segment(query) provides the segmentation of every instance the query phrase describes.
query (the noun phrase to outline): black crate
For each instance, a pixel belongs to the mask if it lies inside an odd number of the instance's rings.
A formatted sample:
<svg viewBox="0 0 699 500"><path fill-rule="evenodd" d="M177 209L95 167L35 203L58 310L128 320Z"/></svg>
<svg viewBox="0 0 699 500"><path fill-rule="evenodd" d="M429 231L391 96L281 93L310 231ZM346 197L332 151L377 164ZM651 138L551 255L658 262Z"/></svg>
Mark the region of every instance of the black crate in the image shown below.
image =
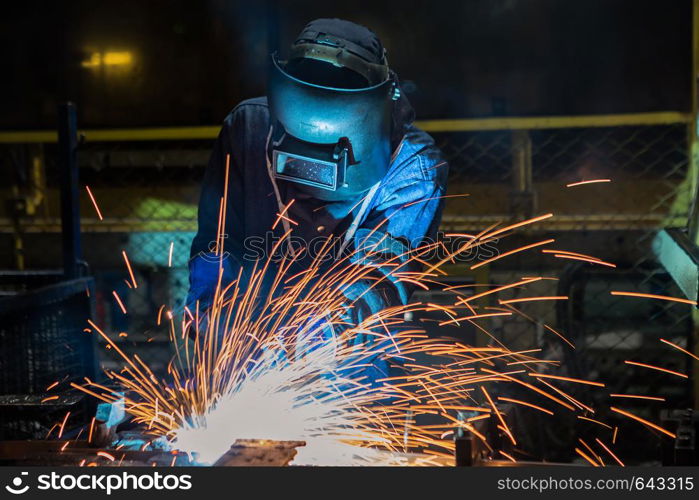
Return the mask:
<svg viewBox="0 0 699 500"><path fill-rule="evenodd" d="M0 439L43 438L51 427L70 411L68 427L84 424L92 413L93 402L91 398L76 396L70 389L70 381L81 381L85 376L94 379L96 371L95 342L94 335L85 332L86 320L93 315L94 282L91 277L56 283L0 299ZM45 389L57 381L61 382L49 395L60 395L58 400L43 401L48 395Z"/></svg>

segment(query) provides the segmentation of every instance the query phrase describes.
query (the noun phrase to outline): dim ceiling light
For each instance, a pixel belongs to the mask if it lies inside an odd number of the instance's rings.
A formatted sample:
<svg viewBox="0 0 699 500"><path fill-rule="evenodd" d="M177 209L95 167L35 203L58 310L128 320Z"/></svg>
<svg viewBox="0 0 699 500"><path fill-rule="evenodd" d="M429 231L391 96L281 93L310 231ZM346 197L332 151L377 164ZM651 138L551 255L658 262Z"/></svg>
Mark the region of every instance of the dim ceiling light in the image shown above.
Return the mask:
<svg viewBox="0 0 699 500"><path fill-rule="evenodd" d="M98 52L93 52L88 59L82 62L82 66L88 68L93 68L103 66L126 66L132 64L132 53L128 51L107 51L102 53Z"/></svg>

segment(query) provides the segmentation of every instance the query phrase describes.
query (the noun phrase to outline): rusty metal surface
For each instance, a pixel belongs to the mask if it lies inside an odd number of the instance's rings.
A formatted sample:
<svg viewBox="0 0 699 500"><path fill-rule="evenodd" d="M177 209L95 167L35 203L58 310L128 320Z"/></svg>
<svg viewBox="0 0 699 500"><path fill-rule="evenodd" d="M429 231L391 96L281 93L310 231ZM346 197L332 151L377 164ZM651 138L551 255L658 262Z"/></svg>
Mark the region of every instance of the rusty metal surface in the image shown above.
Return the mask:
<svg viewBox="0 0 699 500"><path fill-rule="evenodd" d="M149 466L153 465L162 466L172 465L174 460L176 465L194 465L186 454L179 453L175 455L169 452L162 450L147 451L97 448L92 447L85 441L69 441L66 447L66 441L58 440L45 441L41 440L0 442L0 465L33 466L75 466L81 463L100 466ZM104 453L98 456L98 452Z"/></svg>
<svg viewBox="0 0 699 500"><path fill-rule="evenodd" d="M237 440L225 454L214 463L214 466L287 466L297 454L297 448L305 445L306 443L302 441L282 441L260 440Z"/></svg>
<svg viewBox="0 0 699 500"><path fill-rule="evenodd" d="M52 395L45 393L40 394L6 394L0 395L0 406L45 406L49 407L54 406L71 406L76 404L83 400L84 396L80 394L65 394L59 395L54 399L46 400Z"/></svg>
<svg viewBox="0 0 699 500"><path fill-rule="evenodd" d="M179 466L198 465L185 453L175 453L165 450L134 450L107 448L97 448L84 441L72 441L56 440L30 440L26 441L0 441L0 465L31 466L75 466L80 464L102 466L168 466L175 465ZM296 448L306 444L300 441L238 440L214 465L219 466L287 466L297 454Z"/></svg>

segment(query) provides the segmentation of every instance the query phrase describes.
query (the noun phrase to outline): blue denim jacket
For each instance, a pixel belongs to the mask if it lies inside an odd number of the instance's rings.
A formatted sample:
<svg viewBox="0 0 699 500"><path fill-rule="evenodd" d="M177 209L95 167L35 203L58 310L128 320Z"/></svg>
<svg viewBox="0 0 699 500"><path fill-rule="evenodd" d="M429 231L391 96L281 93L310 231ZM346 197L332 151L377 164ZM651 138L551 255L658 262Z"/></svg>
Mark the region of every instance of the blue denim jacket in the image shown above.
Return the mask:
<svg viewBox="0 0 699 500"><path fill-rule="evenodd" d="M190 309L197 300L201 309L209 304L218 279L219 259L212 256L218 230L220 202L227 188L227 208L225 220L225 239L224 282L234 280L245 263L265 257L255 251L273 235L279 238L284 232L281 224L271 231L280 211L279 201L267 168L267 140L270 129L270 120L266 97L243 101L225 119L211 156L202 185L198 216L198 231L192 242L190 260L190 288L187 299ZM407 121L396 124L394 119L393 153L389 170L361 215L356 233L358 237L378 227L397 246L416 248L427 238L434 239L439 225L445 192L448 167L431 137ZM306 198L289 183L277 180L277 186L284 205L293 197L295 201L288 215L297 222L292 232L306 241L313 237L341 236L359 214L356 200L332 204ZM366 313L373 313L385 307L407 302L410 292L403 283L386 282L395 290L377 290L363 296ZM225 187L226 155L230 155L229 181ZM347 290L348 298L360 294L362 290ZM412 108L407 114L404 109L398 116L412 116Z"/></svg>

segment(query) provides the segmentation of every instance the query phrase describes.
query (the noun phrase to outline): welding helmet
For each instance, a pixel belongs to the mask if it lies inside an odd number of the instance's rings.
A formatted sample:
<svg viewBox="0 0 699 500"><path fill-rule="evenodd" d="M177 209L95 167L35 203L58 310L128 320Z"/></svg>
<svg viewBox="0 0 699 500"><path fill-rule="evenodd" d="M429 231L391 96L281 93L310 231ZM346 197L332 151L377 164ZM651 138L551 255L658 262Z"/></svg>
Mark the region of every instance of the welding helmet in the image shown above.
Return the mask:
<svg viewBox="0 0 699 500"><path fill-rule="evenodd" d="M399 90L387 63L385 51L373 32L356 24L335 19L322 19L310 23L292 45L288 59L282 62L276 53L271 56L268 91L268 99L273 126L275 130L270 153L273 173L276 178L295 183L300 189L321 200L331 201L352 199L365 193L385 175L389 167L393 101L399 97Z"/></svg>

